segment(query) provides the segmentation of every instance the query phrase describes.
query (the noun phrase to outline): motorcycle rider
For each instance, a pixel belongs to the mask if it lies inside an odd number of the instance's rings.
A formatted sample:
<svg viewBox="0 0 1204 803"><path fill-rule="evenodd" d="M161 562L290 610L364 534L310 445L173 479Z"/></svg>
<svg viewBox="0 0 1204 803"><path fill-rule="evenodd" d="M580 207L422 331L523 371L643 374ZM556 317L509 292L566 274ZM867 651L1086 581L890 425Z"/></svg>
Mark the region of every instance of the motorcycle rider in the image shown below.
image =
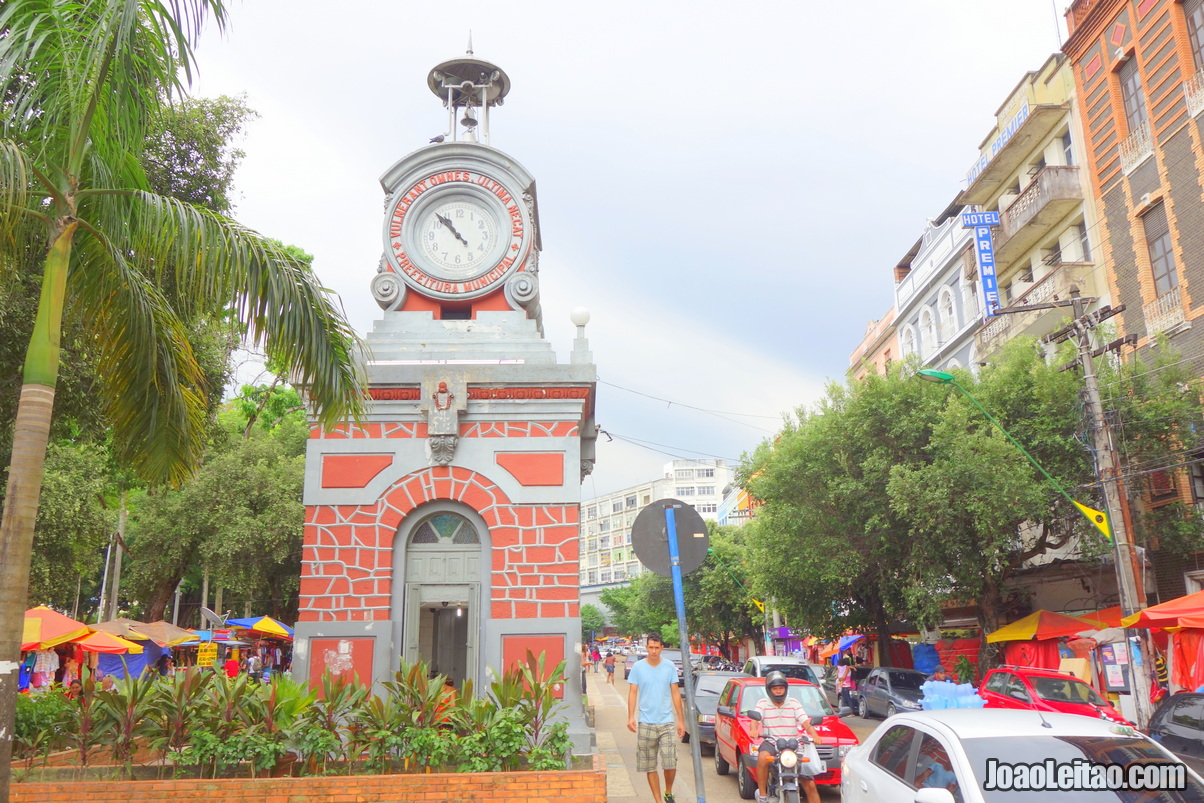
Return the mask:
<svg viewBox="0 0 1204 803"><path fill-rule="evenodd" d="M788 696L788 680L782 672L775 670L768 673L765 680L767 696L756 703L755 710L761 713L762 722L751 721L750 735L753 741L765 737L758 750L757 777L758 792L756 803L768 803L767 788L770 769L777 752L775 741L779 738L797 738L801 732L805 732L815 744L819 744L821 740L801 702ZM820 803L818 789L813 779L800 775L799 786L809 803Z"/></svg>

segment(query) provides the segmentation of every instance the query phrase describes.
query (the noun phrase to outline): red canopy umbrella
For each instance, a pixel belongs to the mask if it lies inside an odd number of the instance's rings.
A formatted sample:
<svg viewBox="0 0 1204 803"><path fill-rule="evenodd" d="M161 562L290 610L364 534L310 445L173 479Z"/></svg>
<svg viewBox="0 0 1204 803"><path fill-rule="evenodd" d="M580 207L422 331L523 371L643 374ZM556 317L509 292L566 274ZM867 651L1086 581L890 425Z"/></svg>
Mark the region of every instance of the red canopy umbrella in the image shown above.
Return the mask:
<svg viewBox="0 0 1204 803"><path fill-rule="evenodd" d="M1184 618L1204 618L1204 590L1149 607L1123 619L1124 627L1151 628L1161 628L1179 626L1196 626L1194 625L1184 625L1179 621Z"/></svg>
<svg viewBox="0 0 1204 803"><path fill-rule="evenodd" d="M126 653L139 654L143 652L144 648L136 643L103 631L95 631L71 643L79 644L85 651L103 653Z"/></svg>
<svg viewBox="0 0 1204 803"><path fill-rule="evenodd" d="M1117 605L1098 610L1091 613L1083 614L1081 617L1098 621L1110 627L1121 627L1121 620L1123 616L1121 605Z"/></svg>
<svg viewBox="0 0 1204 803"><path fill-rule="evenodd" d="M39 606L25 611L21 651L38 650L45 650L87 635L90 631L89 626L61 614L45 606Z"/></svg>

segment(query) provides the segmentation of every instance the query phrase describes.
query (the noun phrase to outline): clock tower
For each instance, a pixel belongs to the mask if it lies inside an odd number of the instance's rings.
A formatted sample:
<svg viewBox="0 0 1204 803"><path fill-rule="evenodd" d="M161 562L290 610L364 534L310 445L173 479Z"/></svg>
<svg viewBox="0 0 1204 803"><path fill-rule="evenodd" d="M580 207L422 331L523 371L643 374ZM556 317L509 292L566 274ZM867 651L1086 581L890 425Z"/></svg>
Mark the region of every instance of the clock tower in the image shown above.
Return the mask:
<svg viewBox="0 0 1204 803"><path fill-rule="evenodd" d="M427 84L448 111L446 131L390 167L380 179L386 198L382 227L383 254L369 290L384 312L366 338L367 415L363 421L312 432L307 455L305 537L293 675L316 684L324 671L355 674L368 684L390 680L401 660L425 662L460 685L469 678L479 690L528 652L545 653L548 668L567 658L567 714L577 750L590 748L581 705L578 564L580 484L594 464L596 372L584 333L589 314L580 307L571 313L578 332L568 362L560 364L545 337L539 296L541 236L534 176L490 142L490 117L509 94L510 80L501 69L467 53L432 69Z"/></svg>

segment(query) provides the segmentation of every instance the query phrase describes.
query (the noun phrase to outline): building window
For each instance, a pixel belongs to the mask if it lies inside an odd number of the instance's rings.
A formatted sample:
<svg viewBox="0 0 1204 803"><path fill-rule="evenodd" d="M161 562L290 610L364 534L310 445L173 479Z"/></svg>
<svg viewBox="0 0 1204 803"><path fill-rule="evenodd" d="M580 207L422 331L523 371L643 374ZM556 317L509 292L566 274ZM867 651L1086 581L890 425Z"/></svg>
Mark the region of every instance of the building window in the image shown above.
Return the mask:
<svg viewBox="0 0 1204 803"><path fill-rule="evenodd" d="M1081 261L1086 262L1091 261L1091 251L1088 230L1085 224L1080 224L1077 226L1078 232L1078 241L1080 245L1081 253Z"/></svg>
<svg viewBox="0 0 1204 803"><path fill-rule="evenodd" d="M609 532L611 523L609 519L601 520L600 527L600 532Z"/></svg>
<svg viewBox="0 0 1204 803"><path fill-rule="evenodd" d="M692 479L694 476L694 469L677 469L675 472L675 479Z"/></svg>
<svg viewBox="0 0 1204 803"><path fill-rule="evenodd" d="M926 308L921 312L920 321L920 340L921 356L926 356L936 350L938 344L936 330L933 315L930 309Z"/></svg>
<svg viewBox="0 0 1204 803"><path fill-rule="evenodd" d="M957 318L954 299L952 291L947 288L943 288L940 295L939 308L941 337L943 341L948 342L952 337L957 328Z"/></svg>
<svg viewBox="0 0 1204 803"><path fill-rule="evenodd" d="M628 509L634 509L637 505L637 497L633 495L626 497L625 502L625 507Z"/></svg>
<svg viewBox="0 0 1204 803"><path fill-rule="evenodd" d="M588 519L592 519L597 517L597 506L591 506L587 508L586 517Z"/></svg>
<svg viewBox="0 0 1204 803"><path fill-rule="evenodd" d="M905 357L917 352L916 343L916 338L914 330L909 325L903 329L901 339L902 352Z"/></svg>
<svg viewBox="0 0 1204 803"><path fill-rule="evenodd" d="M1194 503L1199 507L1204 507L1204 455L1197 454L1195 462L1189 463L1189 472Z"/></svg>
<svg viewBox="0 0 1204 803"><path fill-rule="evenodd" d="M645 505L650 504L651 499L650 494L647 494L642 497L642 504Z"/></svg>
<svg viewBox="0 0 1204 803"><path fill-rule="evenodd" d="M1156 296L1161 297L1177 287L1178 281L1167 216L1164 204L1159 204L1142 218L1153 275Z"/></svg>
<svg viewBox="0 0 1204 803"><path fill-rule="evenodd" d="M587 582L592 585L597 583L598 577L597 579L598 574L597 571L589 571L587 574Z"/></svg>
<svg viewBox="0 0 1204 803"><path fill-rule="evenodd" d="M706 504L700 504L695 507L699 513L715 513L717 510L717 505L713 503Z"/></svg>
<svg viewBox="0 0 1204 803"><path fill-rule="evenodd" d="M1173 479L1169 471L1165 470L1152 471L1148 476L1149 486L1151 496L1159 499L1175 495L1176 491Z"/></svg>
<svg viewBox="0 0 1204 803"><path fill-rule="evenodd" d="M606 550L610 548L610 536L603 536L599 538L598 546L600 550Z"/></svg>
<svg viewBox="0 0 1204 803"><path fill-rule="evenodd" d="M612 513L620 513L623 509L623 504L621 500L614 500L612 503Z"/></svg>
<svg viewBox="0 0 1204 803"><path fill-rule="evenodd" d="M1135 132L1145 124L1147 120L1146 104L1140 75L1135 58L1129 58L1121 67L1118 73L1123 104L1129 133Z"/></svg>
<svg viewBox="0 0 1204 803"><path fill-rule="evenodd" d="M596 553L591 553L588 557L588 565L591 567L597 567L599 563L599 555Z"/></svg>
<svg viewBox="0 0 1204 803"><path fill-rule="evenodd" d="M715 476L715 472L713 468L706 468L704 469L699 469L697 472L697 478L712 478Z"/></svg>
<svg viewBox="0 0 1204 803"><path fill-rule="evenodd" d="M1204 0L1185 0L1183 7L1189 35L1194 63L1196 70L1204 70Z"/></svg>
<svg viewBox="0 0 1204 803"><path fill-rule="evenodd" d="M1071 134L1068 130L1060 139L1065 166L1073 166L1075 163L1073 149L1073 143Z"/></svg>
<svg viewBox="0 0 1204 803"><path fill-rule="evenodd" d="M600 572L600 583L607 583L611 582L612 571L608 570L605 570Z"/></svg>
<svg viewBox="0 0 1204 803"><path fill-rule="evenodd" d="M977 317L979 313L977 273L964 278L962 288L963 309L967 310L967 317Z"/></svg>
<svg viewBox="0 0 1204 803"><path fill-rule="evenodd" d="M697 495L711 496L715 495L716 490L715 486L699 486L697 489Z"/></svg>
<svg viewBox="0 0 1204 803"><path fill-rule="evenodd" d="M613 571L614 581L620 581L626 579L626 571L624 567L616 567Z"/></svg>
<svg viewBox="0 0 1204 803"><path fill-rule="evenodd" d="M598 543L596 538L592 538L588 540L587 551L590 552L596 552L598 547Z"/></svg>
<svg viewBox="0 0 1204 803"><path fill-rule="evenodd" d="M675 488L675 493L676 497L695 496L695 488L691 486L679 486Z"/></svg>

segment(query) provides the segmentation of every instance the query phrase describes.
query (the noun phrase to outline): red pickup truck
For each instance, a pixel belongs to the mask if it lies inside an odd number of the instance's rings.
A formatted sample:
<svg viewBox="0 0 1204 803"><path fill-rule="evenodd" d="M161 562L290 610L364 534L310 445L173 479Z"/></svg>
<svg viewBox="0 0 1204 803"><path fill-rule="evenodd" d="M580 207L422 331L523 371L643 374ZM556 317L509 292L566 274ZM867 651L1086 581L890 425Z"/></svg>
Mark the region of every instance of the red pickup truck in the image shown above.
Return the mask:
<svg viewBox="0 0 1204 803"><path fill-rule="evenodd" d="M749 732L750 720L744 713L755 708L758 701L766 697L765 678L741 677L729 680L720 695L716 715L715 769L718 775L727 775L732 767L737 767L737 788L742 799L752 799L756 791L755 768L759 743L753 745ZM811 683L795 679L788 679L788 694L801 702L809 715L825 717L823 723L815 728L822 739L817 749L827 768L826 772L814 779L817 784L839 786L841 779L841 763L845 754L860 742L858 738L830 706L820 688Z"/></svg>

